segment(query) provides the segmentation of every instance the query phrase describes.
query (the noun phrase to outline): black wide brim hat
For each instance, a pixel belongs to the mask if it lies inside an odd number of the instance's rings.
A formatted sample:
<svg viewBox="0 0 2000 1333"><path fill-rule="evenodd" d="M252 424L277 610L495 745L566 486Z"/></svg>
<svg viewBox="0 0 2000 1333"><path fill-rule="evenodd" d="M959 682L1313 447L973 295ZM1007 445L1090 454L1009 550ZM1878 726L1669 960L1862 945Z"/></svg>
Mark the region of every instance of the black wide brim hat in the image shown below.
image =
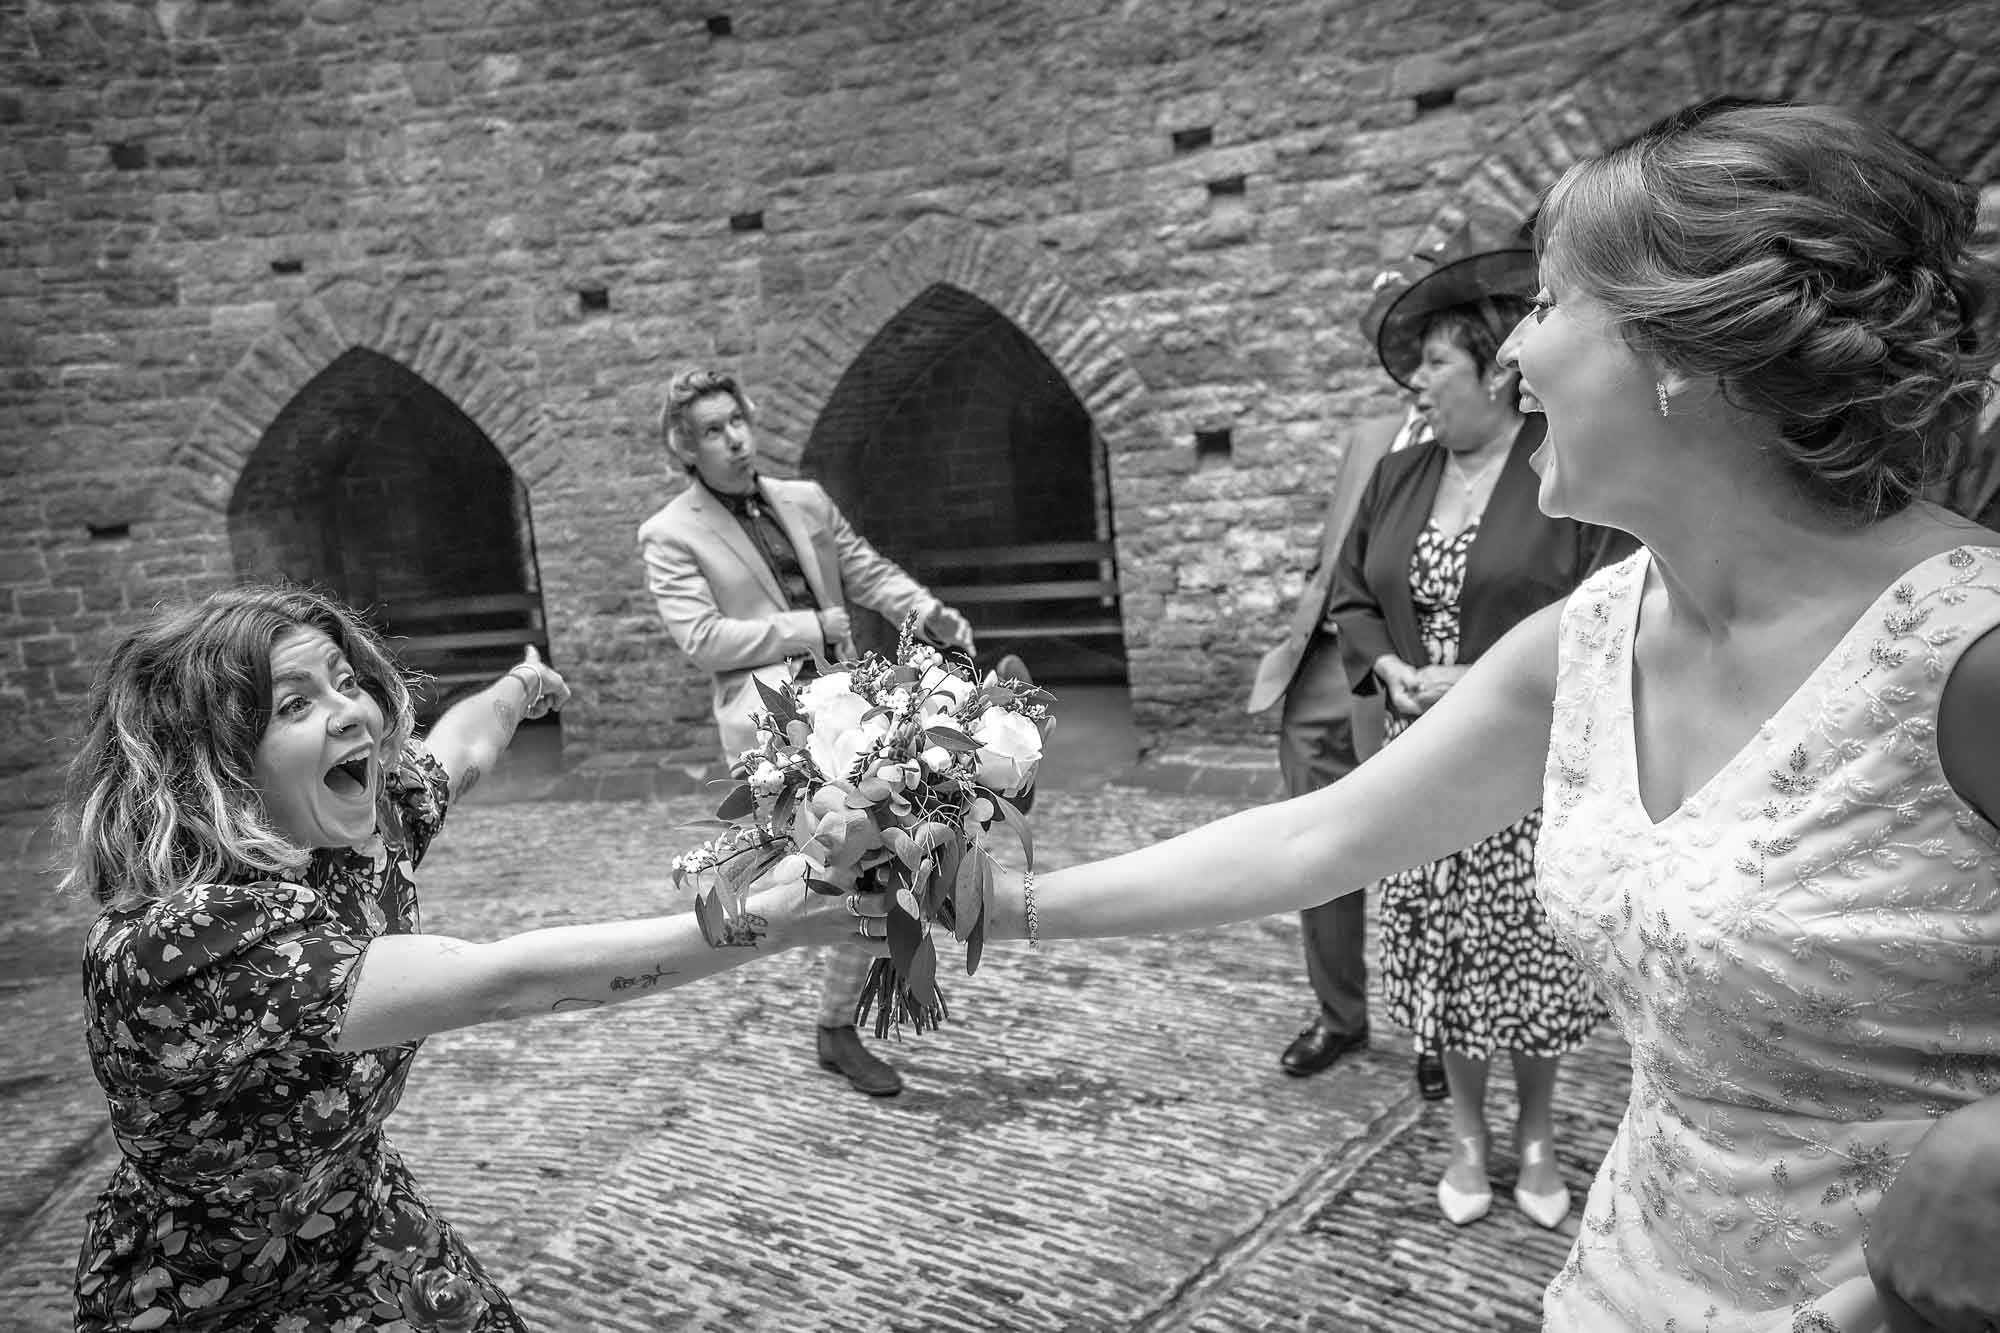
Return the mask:
<svg viewBox="0 0 2000 1333"><path fill-rule="evenodd" d="M1477 307L1497 296L1530 299L1539 288L1538 267L1533 250L1513 246L1468 252L1468 239L1463 231L1429 252L1417 254L1377 276L1374 297L1362 319L1362 330L1375 346L1380 363L1399 386L1414 390L1411 379L1422 361L1424 331L1432 316L1457 306Z"/></svg>

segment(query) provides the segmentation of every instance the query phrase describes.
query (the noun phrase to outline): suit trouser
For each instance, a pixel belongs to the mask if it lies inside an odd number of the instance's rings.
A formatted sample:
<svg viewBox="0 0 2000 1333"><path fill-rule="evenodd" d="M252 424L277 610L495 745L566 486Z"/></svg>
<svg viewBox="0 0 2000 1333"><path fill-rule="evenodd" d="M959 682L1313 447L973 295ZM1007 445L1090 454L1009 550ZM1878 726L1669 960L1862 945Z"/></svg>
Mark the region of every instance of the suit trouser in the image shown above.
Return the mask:
<svg viewBox="0 0 2000 1333"><path fill-rule="evenodd" d="M842 946L835 946L820 950L823 970L822 992L817 1022L822 1027L854 1026L856 1005L874 957L864 949Z"/></svg>
<svg viewBox="0 0 2000 1333"><path fill-rule="evenodd" d="M1357 765L1352 719L1352 703L1334 639L1317 633L1307 648L1285 698L1279 729L1279 766L1290 797L1326 787ZM1365 943L1365 893L1357 891L1300 912L1307 975L1327 1024L1342 1035L1354 1034L1367 1026Z"/></svg>

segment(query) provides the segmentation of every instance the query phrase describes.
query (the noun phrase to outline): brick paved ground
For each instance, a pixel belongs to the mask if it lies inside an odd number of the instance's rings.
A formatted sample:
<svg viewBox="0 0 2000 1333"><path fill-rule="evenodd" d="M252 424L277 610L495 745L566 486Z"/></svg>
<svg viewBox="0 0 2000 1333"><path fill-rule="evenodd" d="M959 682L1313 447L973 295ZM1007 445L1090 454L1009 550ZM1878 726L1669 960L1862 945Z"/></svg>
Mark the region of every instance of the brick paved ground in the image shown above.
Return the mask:
<svg viewBox="0 0 2000 1333"><path fill-rule="evenodd" d="M1513 1165L1503 1146L1495 1165L1501 1201L1488 1221L1460 1231L1436 1217L1429 1189L1444 1160L1442 1108L1415 1100L1407 1041L1384 1028L1368 1054L1310 1081L1285 1079L1274 1059L1307 1010L1295 921L1276 918L1182 937L994 948L978 975L950 987L956 1021L893 1052L910 1085L900 1099L869 1102L814 1066L810 1043L814 970L796 954L620 1009L446 1034L428 1043L392 1127L403 1152L538 1328L569 1330L1527 1329L1537 1326L1538 1290L1567 1247L1504 1203ZM75 958L82 913L53 899L35 868L41 840L13 827L0 866L0 1329L63 1329L80 1215L109 1166L102 1110L76 1035ZM663 866L700 799L473 804L458 812L423 875L428 928L480 939L545 924L676 908ZM1210 777L1044 794L1035 815L1040 860L1054 865L1119 850L1241 807L1245 796L1177 794L1232 785ZM1607 1143L1627 1075L1616 1042L1601 1035L1564 1085L1564 1164L1579 1189ZM1495 1124L1512 1111L1504 1075L1496 1077Z"/></svg>

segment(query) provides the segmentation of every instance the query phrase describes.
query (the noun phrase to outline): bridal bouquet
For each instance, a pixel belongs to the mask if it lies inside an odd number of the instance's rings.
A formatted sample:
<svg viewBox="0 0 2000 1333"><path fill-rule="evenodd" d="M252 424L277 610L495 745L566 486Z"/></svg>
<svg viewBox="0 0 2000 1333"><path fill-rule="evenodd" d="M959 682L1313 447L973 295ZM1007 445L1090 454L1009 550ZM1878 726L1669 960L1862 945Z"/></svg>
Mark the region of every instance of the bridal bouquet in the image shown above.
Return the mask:
<svg viewBox="0 0 2000 1333"><path fill-rule="evenodd" d="M676 886L696 885L696 915L711 946L754 943L755 923L744 916L744 894L788 855L805 857L807 888L822 893L883 891L892 894L886 920L888 957L876 961L857 1007L857 1025L873 1012L878 1037L907 1020L921 1033L948 1017L931 934L939 926L965 945L968 976L979 964L993 871L987 836L996 822L1012 827L1032 868L1032 841L1026 821L1012 801L1031 786L1051 719L1046 691L1020 682L977 677L913 636L914 619L903 624L894 661L871 652L800 683L756 684L764 709L758 716L758 745L739 756L738 769L747 774L703 825L718 834L672 862Z"/></svg>

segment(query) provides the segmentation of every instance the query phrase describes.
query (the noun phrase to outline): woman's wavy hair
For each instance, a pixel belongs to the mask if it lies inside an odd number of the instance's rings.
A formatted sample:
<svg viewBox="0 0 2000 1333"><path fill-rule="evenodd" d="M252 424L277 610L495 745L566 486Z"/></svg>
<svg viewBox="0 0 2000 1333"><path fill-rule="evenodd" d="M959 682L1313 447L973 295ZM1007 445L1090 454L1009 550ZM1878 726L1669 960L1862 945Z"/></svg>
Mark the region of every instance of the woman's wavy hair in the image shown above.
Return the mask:
<svg viewBox="0 0 2000 1333"><path fill-rule="evenodd" d="M296 875L311 853L288 842L267 820L253 777L254 756L271 718L271 652L279 637L296 628L319 629L338 647L389 723L384 752L393 759L414 730L412 707L405 681L380 641L358 616L329 597L300 587L245 586L218 592L195 604L161 610L117 643L97 673L87 699L84 741L69 767L61 817L70 855L59 887L116 907L161 897L190 885L256 875Z"/></svg>
<svg viewBox="0 0 2000 1333"><path fill-rule="evenodd" d="M1898 137L1837 108L1717 99L1669 117L1613 151L1572 165L1542 203L1534 234L1545 278L1574 285L1606 304L1627 344L1686 374L1718 380L1728 401L1776 423L1787 467L1820 504L1862 521L1900 511L1948 474L1982 403L2000 347L1995 328L1995 273L1971 252L1977 193Z"/></svg>

